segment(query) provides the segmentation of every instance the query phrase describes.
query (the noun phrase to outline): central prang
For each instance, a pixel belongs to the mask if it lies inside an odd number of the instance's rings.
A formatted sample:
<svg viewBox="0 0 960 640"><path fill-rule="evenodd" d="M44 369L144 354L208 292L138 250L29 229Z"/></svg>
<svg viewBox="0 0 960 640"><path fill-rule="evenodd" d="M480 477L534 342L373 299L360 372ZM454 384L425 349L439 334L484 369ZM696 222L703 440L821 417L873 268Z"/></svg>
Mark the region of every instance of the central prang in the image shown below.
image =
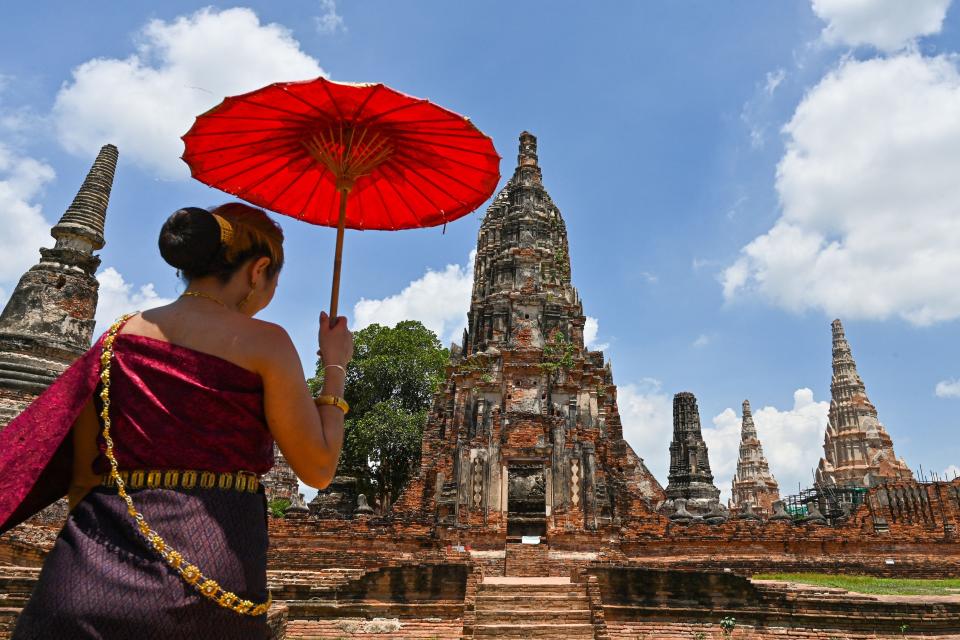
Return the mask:
<svg viewBox="0 0 960 640"><path fill-rule="evenodd" d="M411 485L425 487L423 492L408 491L394 507L394 513L414 512L437 523L438 535L474 544L481 540L519 541L522 536L541 536L547 544L561 536L618 527L623 515L654 507L665 498L661 487L623 438L611 369L601 352L588 350L584 343L585 316L579 294L572 284L567 232L562 215L543 185L535 137L525 131L520 137L517 169L488 208L479 230L468 324L460 344L451 346L451 366L445 388L436 400L426 427L419 480Z"/></svg>

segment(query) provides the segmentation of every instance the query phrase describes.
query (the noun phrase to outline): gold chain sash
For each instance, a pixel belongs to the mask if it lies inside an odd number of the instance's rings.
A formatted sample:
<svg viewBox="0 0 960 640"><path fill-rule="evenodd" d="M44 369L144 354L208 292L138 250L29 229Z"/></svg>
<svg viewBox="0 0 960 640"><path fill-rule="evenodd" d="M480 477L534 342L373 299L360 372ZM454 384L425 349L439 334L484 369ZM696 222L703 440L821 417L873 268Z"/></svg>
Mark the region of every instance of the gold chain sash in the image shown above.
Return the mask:
<svg viewBox="0 0 960 640"><path fill-rule="evenodd" d="M110 368L113 352L113 344L117 334L124 323L136 313L131 313L123 316L112 325L104 339L101 357L101 375L102 389L100 396L104 407L100 414L103 421L103 437L106 443L106 456L110 464L110 477L116 485L119 496L126 502L128 512L134 519L140 532L152 548L175 570L186 583L192 586L203 596L223 607L244 615L258 616L266 613L272 601L272 593L264 603L256 604L248 600L242 600L236 594L226 591L215 581L204 575L198 567L185 559L181 553L172 548L148 525L143 516L135 507L131 498L126 491L125 482L118 470L118 465L114 455L114 446L110 433L111 423L109 413Z"/></svg>

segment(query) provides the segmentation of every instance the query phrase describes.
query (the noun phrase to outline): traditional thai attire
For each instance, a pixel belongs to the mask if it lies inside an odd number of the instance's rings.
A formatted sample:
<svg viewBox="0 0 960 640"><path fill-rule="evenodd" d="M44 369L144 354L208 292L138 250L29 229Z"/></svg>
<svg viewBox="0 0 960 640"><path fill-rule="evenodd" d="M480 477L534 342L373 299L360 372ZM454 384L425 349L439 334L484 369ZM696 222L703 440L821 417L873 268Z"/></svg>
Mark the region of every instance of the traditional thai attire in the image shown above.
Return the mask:
<svg viewBox="0 0 960 640"><path fill-rule="evenodd" d="M144 336L118 334L113 346L110 395L111 435L119 468L125 472L128 494L151 527L170 545L224 588L255 603L266 601L267 512L264 492L256 478L271 468L273 443L264 414L261 376L219 357ZM46 559L33 595L19 618L13 638L129 639L144 640L181 637L240 639L269 637L265 616L242 615L217 605L197 592L148 545L115 487L101 486L91 490L73 510ZM5 531L66 494L72 477L72 425L91 396L101 410L98 389L103 337L0 433L0 530ZM101 451L92 469L109 479L104 440L99 437Z"/></svg>

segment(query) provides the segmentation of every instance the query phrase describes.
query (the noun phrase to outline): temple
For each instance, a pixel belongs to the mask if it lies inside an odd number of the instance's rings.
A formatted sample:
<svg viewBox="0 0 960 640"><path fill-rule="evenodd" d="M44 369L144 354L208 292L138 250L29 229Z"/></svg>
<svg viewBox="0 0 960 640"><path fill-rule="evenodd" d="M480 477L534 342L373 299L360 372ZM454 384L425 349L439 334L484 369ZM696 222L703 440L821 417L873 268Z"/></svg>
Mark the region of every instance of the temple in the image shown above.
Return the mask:
<svg viewBox="0 0 960 640"><path fill-rule="evenodd" d="M581 299L572 284L566 227L563 218L544 187L535 137L526 131L520 135L518 162L512 177L493 200L479 229L471 303L462 343L454 346L443 392L437 396L425 430L420 471L394 508L398 514L417 514L464 533L464 539L486 534L518 539L523 536L549 536L562 532L592 531L620 520L638 502L654 506L664 497L660 485L623 437L611 367L601 352L586 349L583 334L585 319Z"/></svg>
<svg viewBox="0 0 960 640"><path fill-rule="evenodd" d="M695 395L689 392L681 392L674 395L673 408L673 438L670 445L670 463L666 496L666 507L672 507L678 499L683 499L692 512L706 513L711 507L713 501L718 500L720 492L714 484L708 456L707 447L702 436L699 412Z"/></svg>
<svg viewBox="0 0 960 640"><path fill-rule="evenodd" d="M101 258L93 254L105 246L104 225L118 157L117 147L107 144L100 151L73 201L51 232L55 242L54 248L40 248L41 260L22 276L0 316L0 429L12 420L44 390L78 357L90 347L93 335L99 284L95 276Z"/></svg>
<svg viewBox="0 0 960 640"><path fill-rule="evenodd" d="M730 504L731 509L741 511L748 503L760 516L773 514L773 503L780 499L778 483L772 475L756 430L749 401L744 399L742 406L742 415L741 436L737 466L732 482L732 496Z"/></svg>
<svg viewBox="0 0 960 640"><path fill-rule="evenodd" d="M824 454L815 473L815 484L819 487L843 487L864 488L873 486L887 480L912 480L912 473L903 460L896 457L891 438L879 420L877 410L867 396L864 383L860 377L840 320L832 321L833 349L831 391L831 400L824 440Z"/></svg>
<svg viewBox="0 0 960 640"><path fill-rule="evenodd" d="M369 504L358 479L339 475L307 505L287 464L279 464L264 480L271 497L290 501L269 509L268 583L274 600L268 614L271 640L333 640L362 637L402 640L497 638L722 638L804 640L815 638L954 638L960 625L960 599L955 597L875 596L754 578L763 573L850 573L889 578L945 578L960 574L960 480L917 482L895 455L863 388L839 322L834 323L833 399L818 487L779 499L746 401L730 511L720 506L694 395L686 392L675 395L668 485L665 492L623 437L612 370L602 353L584 345L584 308L571 280L566 224L544 188L534 135L522 133L517 168L488 209L480 228L467 330L452 350L444 385L435 396L424 431L420 469L393 505ZM58 243L24 277L4 315L0 337L0 401L24 403L90 343L96 297L94 249L102 245L103 219L116 150L106 147L69 212L53 230ZM0 538L0 640L8 637L63 523L61 519L29 519ZM869 488L823 489L825 483L859 482ZM836 504L849 493L857 499Z"/></svg>

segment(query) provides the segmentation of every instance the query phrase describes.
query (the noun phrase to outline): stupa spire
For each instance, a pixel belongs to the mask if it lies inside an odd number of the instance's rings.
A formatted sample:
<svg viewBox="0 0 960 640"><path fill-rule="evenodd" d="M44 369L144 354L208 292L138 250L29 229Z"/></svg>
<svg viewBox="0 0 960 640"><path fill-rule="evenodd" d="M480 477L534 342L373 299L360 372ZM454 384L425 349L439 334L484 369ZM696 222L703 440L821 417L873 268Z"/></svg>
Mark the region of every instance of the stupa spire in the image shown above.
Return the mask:
<svg viewBox="0 0 960 640"><path fill-rule="evenodd" d="M669 448L670 452L670 464L666 494L668 501L666 506L672 506L674 501L679 498L685 499L687 507L694 513L705 512L709 509L709 503L719 497L719 490L715 487L708 457L707 447L703 439L699 412L696 399L693 393L681 392L674 395L673 410L673 438Z"/></svg>
<svg viewBox="0 0 960 640"><path fill-rule="evenodd" d="M757 434L750 406L749 400L744 400L742 404L742 417L741 440L743 443L751 438L756 438Z"/></svg>
<svg viewBox="0 0 960 640"><path fill-rule="evenodd" d="M104 245L104 230L106 213L118 158L118 150L113 144L103 146L71 204L58 222L51 230L51 234L57 241L56 248L81 248L76 246L76 240L89 244L90 252L101 249Z"/></svg>
<svg viewBox="0 0 960 640"><path fill-rule="evenodd" d="M780 498L778 484L771 473L760 442L754 422L749 401L744 399L742 406L741 440L736 472L733 478L730 507L736 510L744 510L749 503L758 514L764 515L773 513L772 504Z"/></svg>
<svg viewBox="0 0 960 640"><path fill-rule="evenodd" d="M815 474L815 481L818 486L831 485L861 487L871 486L881 479L910 478L912 473L903 460L896 457L891 438L878 419L878 412L868 397L840 319L836 319L831 323L832 339L832 361L831 400L824 442L824 455Z"/></svg>
<svg viewBox="0 0 960 640"><path fill-rule="evenodd" d="M104 225L118 154L115 145L106 145L101 150L71 204L50 233L56 240L54 248L40 248L41 260L22 276L0 316L0 425L4 425L24 408L40 393L74 360L88 349L92 341L98 297L98 282L95 275L101 259L93 253L104 246Z"/></svg>

